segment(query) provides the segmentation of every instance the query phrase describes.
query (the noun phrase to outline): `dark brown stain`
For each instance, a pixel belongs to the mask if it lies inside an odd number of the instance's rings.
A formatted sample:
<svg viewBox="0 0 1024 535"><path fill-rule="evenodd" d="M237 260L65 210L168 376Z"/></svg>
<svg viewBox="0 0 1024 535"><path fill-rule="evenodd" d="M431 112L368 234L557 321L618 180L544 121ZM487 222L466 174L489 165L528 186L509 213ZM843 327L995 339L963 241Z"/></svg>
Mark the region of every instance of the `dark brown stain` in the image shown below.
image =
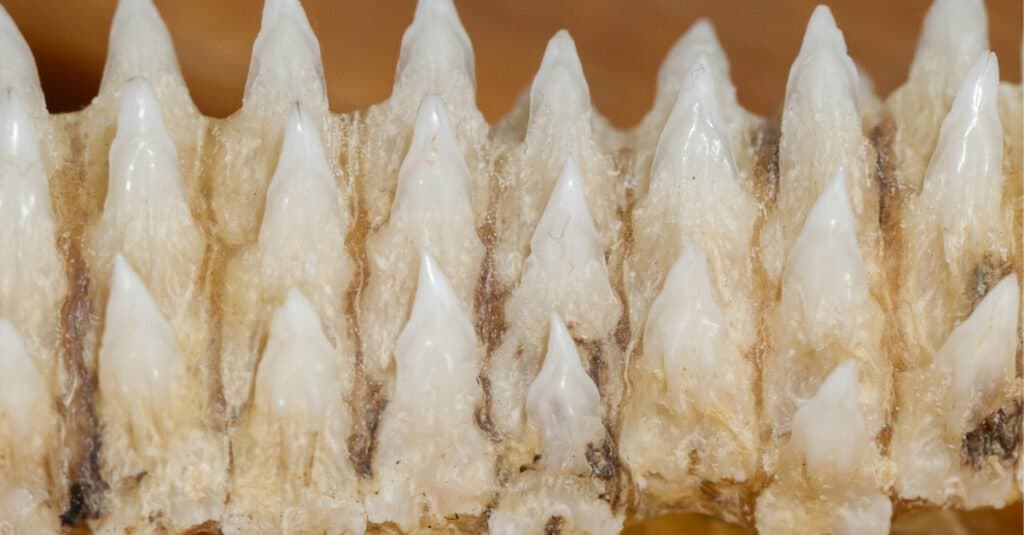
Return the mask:
<svg viewBox="0 0 1024 535"><path fill-rule="evenodd" d="M220 524L212 520L192 527L182 533L182 535L220 535L223 533Z"/></svg>
<svg viewBox="0 0 1024 535"><path fill-rule="evenodd" d="M896 127L893 119L890 115L886 114L879 123L871 129L869 139L876 156L875 169L879 198L879 208L878 221L886 248L890 249L895 247L898 228L901 200L902 195L897 173L897 163L893 147L896 131Z"/></svg>
<svg viewBox="0 0 1024 535"><path fill-rule="evenodd" d="M976 266L968 282L969 286L966 290L971 300L970 310L973 311L995 285L1005 277L1013 272L1013 264L1011 259L995 254L986 254Z"/></svg>
<svg viewBox="0 0 1024 535"><path fill-rule="evenodd" d="M1018 401L1008 408L1000 408L986 418L974 429L964 436L961 446L961 456L964 463L969 465L975 470L980 470L986 463L987 459L994 458L1009 467L1015 463L1018 457L1021 443L1022 403Z"/></svg>
<svg viewBox="0 0 1024 535"><path fill-rule="evenodd" d="M357 474L364 478L371 478L373 474L372 469L373 456L376 446L376 431L387 402L382 396L380 384L368 383L364 395L359 399L363 399L362 410L358 415L362 424L361 428L350 436L347 442L350 460Z"/></svg>
<svg viewBox="0 0 1024 535"><path fill-rule="evenodd" d="M776 199L779 181L779 147L781 135L781 120L777 117L763 121L761 127L752 132L752 143L755 148L756 157L753 178L757 194L762 205L767 206L773 205Z"/></svg>
<svg viewBox="0 0 1024 535"><path fill-rule="evenodd" d="M544 535L561 535L564 522L564 517L556 515L549 518L544 527Z"/></svg>
<svg viewBox="0 0 1024 535"><path fill-rule="evenodd" d="M478 382L483 392L483 405L476 407L474 414L476 424L493 442L499 442L501 438L495 427L491 416L490 409L492 401L491 384L489 377L482 371L478 376Z"/></svg>

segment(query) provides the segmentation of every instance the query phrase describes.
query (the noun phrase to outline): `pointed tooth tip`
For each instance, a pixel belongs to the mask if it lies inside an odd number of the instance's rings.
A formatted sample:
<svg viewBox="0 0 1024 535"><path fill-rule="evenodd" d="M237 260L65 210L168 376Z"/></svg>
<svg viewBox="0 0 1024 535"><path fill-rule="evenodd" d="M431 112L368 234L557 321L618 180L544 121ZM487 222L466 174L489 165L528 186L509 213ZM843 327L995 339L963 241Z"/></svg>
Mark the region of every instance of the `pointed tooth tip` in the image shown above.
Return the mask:
<svg viewBox="0 0 1024 535"><path fill-rule="evenodd" d="M458 15L456 7L452 0L418 0L415 10L414 18L429 12Z"/></svg>
<svg viewBox="0 0 1024 535"><path fill-rule="evenodd" d="M818 5L813 11L806 28L801 47L801 54L820 48L828 47L846 53L846 46L844 36L837 24L830 8L824 5Z"/></svg>

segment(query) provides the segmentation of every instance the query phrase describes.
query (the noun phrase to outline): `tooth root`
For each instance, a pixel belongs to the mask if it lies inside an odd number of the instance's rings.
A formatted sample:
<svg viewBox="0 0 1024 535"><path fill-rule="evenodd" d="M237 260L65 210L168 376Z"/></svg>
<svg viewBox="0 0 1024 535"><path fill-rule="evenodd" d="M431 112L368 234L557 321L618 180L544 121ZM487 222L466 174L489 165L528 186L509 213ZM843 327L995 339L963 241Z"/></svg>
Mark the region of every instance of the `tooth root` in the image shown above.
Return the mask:
<svg viewBox="0 0 1024 535"><path fill-rule="evenodd" d="M119 0L112 24L109 40L109 50L101 82L100 95L116 91L135 77L147 78L161 91L167 84L173 84L186 90L171 37L159 13L150 0Z"/></svg>
<svg viewBox="0 0 1024 535"><path fill-rule="evenodd" d="M186 197L176 148L163 121L161 110L151 86L142 78L132 78L121 90L116 134L109 152L109 181L102 217L95 238L100 249L110 254L121 250L144 273L149 284L155 291L159 302L177 306L194 281L195 271L204 249L202 234L192 217Z"/></svg>
<svg viewBox="0 0 1024 535"><path fill-rule="evenodd" d="M27 43L18 28L5 9L0 5L0 57L5 58L0 67L0 88L10 87L16 89L20 94L22 98L26 99L31 109L37 108L45 113L46 105L33 55Z"/></svg>
<svg viewBox="0 0 1024 535"><path fill-rule="evenodd" d="M421 511L427 511L423 516L436 518L458 514L480 514L492 496L494 456L489 443L475 423L474 410L483 400L483 392L478 382L482 353L465 307L433 258L422 252L416 294L408 321L399 336L395 350L396 378L394 393L382 416L373 469L378 490L368 494L366 500L369 519L373 522L394 522L407 532L418 523ZM459 481L459 485L450 485L453 477Z"/></svg>
<svg viewBox="0 0 1024 535"><path fill-rule="evenodd" d="M395 82L395 93L411 92L417 102L423 94L443 94L448 102L475 102L475 84L474 55L470 39L462 24L452 0L419 0L412 22L403 35Z"/></svg>
<svg viewBox="0 0 1024 535"><path fill-rule="evenodd" d="M555 125L562 126L563 121L589 120L591 107L589 90L574 41L567 31L560 30L548 42L540 68L532 83L530 94L529 128L544 128L537 123L550 123L552 129Z"/></svg>
<svg viewBox="0 0 1024 535"><path fill-rule="evenodd" d="M261 109L268 107L276 108L300 102L309 110L319 113L327 110L327 95L319 43L298 0L265 0L260 29L253 46L251 62L243 98L243 106Z"/></svg>
<svg viewBox="0 0 1024 535"><path fill-rule="evenodd" d="M585 474L590 472L586 457L588 445L598 444L603 437L604 429L601 420L601 405L600 394L595 384L582 367L575 343L562 320L556 313L552 313L546 354L543 365L528 390L526 401L528 421L539 432L543 463L549 469L557 471L564 470Z"/></svg>

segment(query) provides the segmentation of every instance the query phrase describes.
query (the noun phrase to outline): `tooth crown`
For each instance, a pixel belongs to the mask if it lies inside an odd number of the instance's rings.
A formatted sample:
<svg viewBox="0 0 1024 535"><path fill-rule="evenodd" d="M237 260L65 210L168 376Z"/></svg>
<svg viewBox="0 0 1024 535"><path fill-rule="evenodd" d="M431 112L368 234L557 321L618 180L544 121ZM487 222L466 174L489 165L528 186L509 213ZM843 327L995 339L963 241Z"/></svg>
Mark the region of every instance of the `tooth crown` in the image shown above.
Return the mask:
<svg viewBox="0 0 1024 535"><path fill-rule="evenodd" d="M116 91L135 77L144 77L162 88L172 84L183 90L187 99L187 92L170 36L151 0L122 0L118 4L112 24L109 41L109 52L101 80L100 94Z"/></svg>
<svg viewBox="0 0 1024 535"><path fill-rule="evenodd" d="M319 112L327 108L327 97L319 44L298 0L267 0L264 5L260 30L253 47L252 59L243 99L244 104L259 106L279 106L283 103L299 102Z"/></svg>

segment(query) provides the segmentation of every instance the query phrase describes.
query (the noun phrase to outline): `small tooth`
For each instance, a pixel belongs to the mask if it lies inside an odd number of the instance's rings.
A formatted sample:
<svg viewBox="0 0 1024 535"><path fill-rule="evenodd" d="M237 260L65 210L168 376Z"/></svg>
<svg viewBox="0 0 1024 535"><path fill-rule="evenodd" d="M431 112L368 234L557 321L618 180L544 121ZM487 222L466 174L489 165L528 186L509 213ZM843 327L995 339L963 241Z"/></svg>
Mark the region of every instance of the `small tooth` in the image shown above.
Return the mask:
<svg viewBox="0 0 1024 535"><path fill-rule="evenodd" d="M319 43L298 0L265 0L260 29L253 46L252 56L243 99L245 105L258 99L266 105L276 105L300 102L309 109L318 111L327 109L327 95Z"/></svg>
<svg viewBox="0 0 1024 535"><path fill-rule="evenodd" d="M27 351L25 343L17 330L9 320L3 318L0 322L0 375L6 383L0 391L0 421L7 424L1 428L7 433L0 435L0 444L14 452L15 465L24 460L23 456L39 455L46 448L56 415L53 411L49 386ZM5 509L0 505L0 511Z"/></svg>
<svg viewBox="0 0 1024 535"><path fill-rule="evenodd" d="M256 400L266 411L291 424L300 426L305 432L316 432L322 429L336 398L340 399L341 386L336 352L324 333L321 322L312 304L297 290L291 288L284 303L275 311L270 325L269 336L257 374Z"/></svg>
<svg viewBox="0 0 1024 535"><path fill-rule="evenodd" d="M803 456L809 473L815 477L847 476L858 468L870 445L870 440L859 405L858 382L858 364L849 359L836 367L823 382L815 395L800 406L793 418L791 445Z"/></svg>
<svg viewBox="0 0 1024 535"><path fill-rule="evenodd" d="M471 95L475 90L474 54L470 40L461 22L452 0L419 0L412 22L403 35L395 82L396 88L410 84L425 93L439 93L450 85L468 84Z"/></svg>
<svg viewBox="0 0 1024 535"><path fill-rule="evenodd" d="M21 93L22 97L29 101L30 106L45 110L45 102L34 58L31 50L18 28L5 9L0 5L0 56L3 60L0 64L0 87L9 87L14 88Z"/></svg>
<svg viewBox="0 0 1024 535"><path fill-rule="evenodd" d="M144 77L160 87L168 77L177 84L184 85L171 37L159 13L150 0L119 0L112 24L109 39L108 54L101 81L100 94L116 91L133 77Z"/></svg>
<svg viewBox="0 0 1024 535"><path fill-rule="evenodd" d="M718 39L713 26L709 20L702 18L695 22L690 28L672 47L659 69L657 87L657 99L672 97L682 88L697 62L701 61L711 68L713 79L719 84L718 93L724 96L733 94L735 90L730 81L728 59Z"/></svg>
<svg viewBox="0 0 1024 535"><path fill-rule="evenodd" d="M101 395L130 413L134 425L152 426L154 422L159 425L167 419L163 415L170 409L185 378L185 364L174 332L140 278L123 257L118 253L115 258L99 356L99 379Z"/></svg>
<svg viewBox="0 0 1024 535"><path fill-rule="evenodd" d="M601 420L601 405L600 394L594 382L583 369L574 341L560 317L555 312L550 315L550 327L547 350L541 370L529 388L526 400L528 420L540 433L542 459L545 466L553 470L564 470L589 473L586 458L588 445L598 444L603 437L604 430Z"/></svg>
<svg viewBox="0 0 1024 535"><path fill-rule="evenodd" d="M949 386L946 396L947 406L941 411L947 422L947 427L952 435L960 438L967 430L968 424L983 416L986 402L1003 390L1004 384L1014 377L1015 358L1018 348L1018 330L1020 292L1016 273L1006 277L989 292L967 319L953 330L935 356L936 366Z"/></svg>
<svg viewBox="0 0 1024 535"><path fill-rule="evenodd" d="M317 252L325 249L326 228L339 233L345 226L344 215L339 204L337 189L316 124L301 106L295 106L288 118L278 164L267 192L265 212L259 234L259 245L263 252L263 266L265 274L283 283L296 282L301 278L312 280L330 271L330 265L338 262L338 258L326 258ZM287 274L284 280L280 278L281 273Z"/></svg>
<svg viewBox="0 0 1024 535"><path fill-rule="evenodd" d="M868 287L866 271L856 237L855 222L848 197L844 170L839 168L810 211L791 251L786 265L783 284L783 303L802 304L803 330L810 344L817 349L825 347L837 331L848 329L849 314L868 298Z"/></svg>
<svg viewBox="0 0 1024 535"><path fill-rule="evenodd" d="M589 90L573 39L566 30L559 30L548 42L542 61L541 66L532 83L530 94L530 124L543 118L548 120L552 117L564 117L575 118L590 112L590 99Z"/></svg>
<svg viewBox="0 0 1024 535"><path fill-rule="evenodd" d="M531 257L540 264L542 270L555 280L570 280L590 270L592 265L604 265L604 255L602 243L588 209L581 176L574 157L570 155L567 159L560 177L553 190L531 240Z"/></svg>
<svg viewBox="0 0 1024 535"><path fill-rule="evenodd" d="M986 10L982 0L935 0L926 14L910 74L912 78L916 75L916 71L923 68L929 63L938 62L943 68L955 73L963 72L977 56L988 48L988 24ZM959 80L958 75L952 80Z"/></svg>
<svg viewBox="0 0 1024 535"><path fill-rule="evenodd" d="M951 263L958 262L960 253L967 247L986 242L989 237L999 233L1002 223L1001 211L993 208L1001 206L1004 177L1002 169L1003 149L1003 132L998 110L999 68L995 54L985 51L974 63L964 77L951 109L942 124L937 145L926 172L923 196L928 212L937 214L941 224L946 261Z"/></svg>
<svg viewBox="0 0 1024 535"><path fill-rule="evenodd" d="M396 374L394 393L382 416L374 461L375 480L379 489L367 495L366 504L370 522L394 522L408 533L424 511L436 518L458 514L480 514L492 496L494 457L489 443L475 423L474 411L483 400L483 392L478 381L482 352L466 309L434 259L425 250L421 256L416 294L408 321L398 338L395 350Z"/></svg>

